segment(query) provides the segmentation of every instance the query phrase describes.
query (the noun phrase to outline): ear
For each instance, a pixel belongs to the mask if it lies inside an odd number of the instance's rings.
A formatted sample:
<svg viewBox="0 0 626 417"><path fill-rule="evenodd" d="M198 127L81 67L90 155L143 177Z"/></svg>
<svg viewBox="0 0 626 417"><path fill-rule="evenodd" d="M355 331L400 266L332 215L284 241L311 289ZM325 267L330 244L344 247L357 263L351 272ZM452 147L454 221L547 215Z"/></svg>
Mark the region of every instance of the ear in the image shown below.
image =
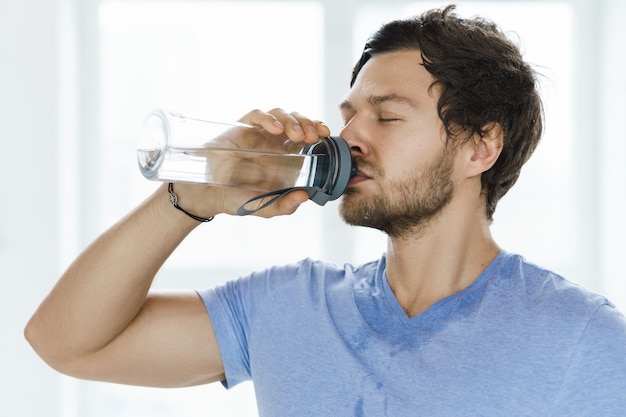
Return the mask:
<svg viewBox="0 0 626 417"><path fill-rule="evenodd" d="M503 130L500 124L496 122L490 122L484 125L480 133L475 134L470 144L472 148L469 153L471 153L469 166L470 170L470 175L479 175L491 168L497 160L502 150L503 144Z"/></svg>

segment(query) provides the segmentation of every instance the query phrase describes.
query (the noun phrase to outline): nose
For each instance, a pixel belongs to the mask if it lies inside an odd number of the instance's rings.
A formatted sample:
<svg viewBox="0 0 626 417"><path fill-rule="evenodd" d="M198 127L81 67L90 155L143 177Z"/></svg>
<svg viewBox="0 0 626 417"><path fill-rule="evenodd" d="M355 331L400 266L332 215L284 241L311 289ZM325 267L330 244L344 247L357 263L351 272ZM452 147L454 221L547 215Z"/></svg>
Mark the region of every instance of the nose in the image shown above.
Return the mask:
<svg viewBox="0 0 626 417"><path fill-rule="evenodd" d="M356 120L356 115L346 123L340 132L340 136L346 140L351 152L352 157L357 156L365 157L369 152L369 147L365 139L365 132L362 132Z"/></svg>

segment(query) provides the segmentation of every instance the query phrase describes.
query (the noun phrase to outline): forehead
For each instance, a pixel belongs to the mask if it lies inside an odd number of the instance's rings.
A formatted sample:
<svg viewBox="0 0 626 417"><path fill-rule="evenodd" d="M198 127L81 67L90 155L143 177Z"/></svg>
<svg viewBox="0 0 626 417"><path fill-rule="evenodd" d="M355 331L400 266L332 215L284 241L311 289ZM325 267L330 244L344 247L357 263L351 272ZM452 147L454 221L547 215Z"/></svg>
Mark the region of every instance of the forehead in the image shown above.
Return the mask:
<svg viewBox="0 0 626 417"><path fill-rule="evenodd" d="M406 50L402 51L387 52L373 55L363 67L359 73L352 88L347 97L347 101L352 102L366 97L396 95L406 97L417 103L437 99L432 95L438 90L430 88L435 80L431 74L424 68L420 50Z"/></svg>

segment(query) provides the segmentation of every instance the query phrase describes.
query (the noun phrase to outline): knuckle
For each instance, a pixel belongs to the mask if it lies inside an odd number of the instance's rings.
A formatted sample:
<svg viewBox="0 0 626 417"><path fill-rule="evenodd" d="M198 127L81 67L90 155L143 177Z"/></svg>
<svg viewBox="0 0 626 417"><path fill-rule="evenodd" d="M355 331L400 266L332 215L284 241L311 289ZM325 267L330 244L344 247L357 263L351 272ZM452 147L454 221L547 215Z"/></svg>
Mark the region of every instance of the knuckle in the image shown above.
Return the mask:
<svg viewBox="0 0 626 417"><path fill-rule="evenodd" d="M275 107L268 111L268 113L275 115L276 114L281 114L279 115L288 114L281 108Z"/></svg>

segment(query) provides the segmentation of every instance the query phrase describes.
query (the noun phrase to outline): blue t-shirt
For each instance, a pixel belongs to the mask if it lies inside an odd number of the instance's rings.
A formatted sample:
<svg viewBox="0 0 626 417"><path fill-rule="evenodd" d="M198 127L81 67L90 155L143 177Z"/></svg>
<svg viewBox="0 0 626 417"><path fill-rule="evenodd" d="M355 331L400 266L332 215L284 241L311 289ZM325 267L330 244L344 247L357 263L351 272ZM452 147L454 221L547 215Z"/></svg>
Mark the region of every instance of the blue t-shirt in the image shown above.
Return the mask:
<svg viewBox="0 0 626 417"><path fill-rule="evenodd" d="M502 252L469 287L435 304L419 315L408 318L386 282L386 258L356 267L348 265L342 267L308 260L255 273L217 288L200 292L211 318L224 364L227 388L245 380L253 379L260 416L354 416L427 417L474 416L626 416L626 319L605 299L525 261L522 257Z"/></svg>

